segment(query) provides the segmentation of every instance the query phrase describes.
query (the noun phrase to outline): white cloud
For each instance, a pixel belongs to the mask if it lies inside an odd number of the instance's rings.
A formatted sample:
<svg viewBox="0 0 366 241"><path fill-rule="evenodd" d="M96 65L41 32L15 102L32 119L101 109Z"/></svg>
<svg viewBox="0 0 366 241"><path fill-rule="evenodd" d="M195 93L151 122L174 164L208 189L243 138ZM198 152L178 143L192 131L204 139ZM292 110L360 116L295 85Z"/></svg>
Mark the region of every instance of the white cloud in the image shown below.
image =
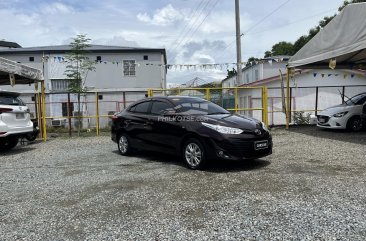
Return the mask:
<svg viewBox="0 0 366 241"><path fill-rule="evenodd" d="M41 8L41 12L45 13L46 14L66 14L73 13L74 11L74 9L70 6L68 6L62 3L58 2L54 2L54 3L42 5Z"/></svg>
<svg viewBox="0 0 366 241"><path fill-rule="evenodd" d="M116 46L134 47L139 47L138 43L134 41L131 41L127 40L122 36L114 36L111 38L102 38L93 40L92 43L95 44L105 45Z"/></svg>
<svg viewBox="0 0 366 241"><path fill-rule="evenodd" d="M162 26L166 26L170 25L179 20L183 19L183 15L178 11L170 4L168 4L168 5L161 9L157 10L153 16L150 16L146 13L138 13L137 15L137 19L143 22L145 22L154 25Z"/></svg>

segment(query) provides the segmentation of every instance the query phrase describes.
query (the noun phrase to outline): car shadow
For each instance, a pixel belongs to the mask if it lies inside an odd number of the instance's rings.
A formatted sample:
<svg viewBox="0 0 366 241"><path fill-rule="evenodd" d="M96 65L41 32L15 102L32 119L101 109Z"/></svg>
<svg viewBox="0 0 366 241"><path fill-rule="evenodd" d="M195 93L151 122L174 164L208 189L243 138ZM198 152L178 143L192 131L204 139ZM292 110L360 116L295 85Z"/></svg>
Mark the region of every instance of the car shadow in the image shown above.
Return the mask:
<svg viewBox="0 0 366 241"><path fill-rule="evenodd" d="M343 130L325 129L314 126L291 126L289 129L290 132L303 134L311 136L318 138L323 138L327 139L340 141L358 144L366 145L366 131L362 130L357 132L352 132L347 130Z"/></svg>
<svg viewBox="0 0 366 241"><path fill-rule="evenodd" d="M269 161L261 159L257 159L255 160L243 160L239 161L227 160L209 160L206 166L202 171L209 172L214 172L218 173L223 172L233 172L250 171L260 169L270 165ZM157 162L166 165L174 165L182 167L187 168L183 161L179 157L174 155L164 154L156 152L144 151L139 151L138 153L134 153L131 157L139 158L151 162ZM114 153L119 155L119 151L115 149Z"/></svg>
<svg viewBox="0 0 366 241"><path fill-rule="evenodd" d="M242 160L238 161L230 160L215 160L209 163L204 171L210 172L214 172L218 173L223 172L235 172L248 171L252 171L260 169L265 167L271 164L271 162L266 160L260 159L257 159L253 160Z"/></svg>

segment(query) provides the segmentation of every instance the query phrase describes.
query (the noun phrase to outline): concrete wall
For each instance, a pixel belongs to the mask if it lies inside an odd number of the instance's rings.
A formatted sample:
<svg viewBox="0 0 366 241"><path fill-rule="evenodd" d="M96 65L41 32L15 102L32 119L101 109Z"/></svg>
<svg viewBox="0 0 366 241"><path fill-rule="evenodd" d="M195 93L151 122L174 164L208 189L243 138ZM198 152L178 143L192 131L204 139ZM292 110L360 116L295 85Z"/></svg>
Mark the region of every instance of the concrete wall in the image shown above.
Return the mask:
<svg viewBox="0 0 366 241"><path fill-rule="evenodd" d="M162 54L151 52L145 52L141 53L128 53L114 54L94 53L86 56L88 56L90 60L96 60L96 56L101 56L101 60L102 62L95 65L97 71L89 72L86 81L85 86L99 90L118 89L128 88L146 90L149 88L165 88L166 84L166 71L164 67L159 65L164 64ZM48 61L43 64L42 61L42 54L13 54L9 55L5 54L0 54L0 56L6 58L40 69L44 69L44 74L46 85L46 91L52 91L51 86L51 79L65 79L66 77L64 73L67 63L63 62L58 59L61 55L49 55ZM135 60L137 65L136 68L136 76L124 76L123 71L123 65L122 60ZM7 86L1 86L2 89L24 92L34 92L34 86L22 85L23 86L16 85L15 87ZM29 62L29 57L34 57L34 62ZM144 55L148 55L148 60L144 60Z"/></svg>
<svg viewBox="0 0 366 241"><path fill-rule="evenodd" d="M345 89L345 95L351 97L362 92L366 92L366 76L355 75L350 72L338 70L313 70L311 71L297 76L291 79L290 84L292 88L292 110L304 111L308 113L314 114L315 107L316 93L316 86L318 86L318 110L321 110L342 103L342 99L338 91L343 91L342 86L347 86ZM269 111L274 111L273 113L269 113L269 124L274 125L281 125L285 124L285 114L281 112L282 108L281 92L280 88L281 84L279 79L266 84L268 88L269 96L268 102L269 106ZM257 90L249 90L239 90L239 103L241 108L261 108L261 93ZM258 119L261 119L261 111L246 111L241 114L246 114ZM312 88L300 88L302 87L314 87ZM365 85L365 86L357 86L359 85ZM247 99L246 104L245 103L245 99Z"/></svg>

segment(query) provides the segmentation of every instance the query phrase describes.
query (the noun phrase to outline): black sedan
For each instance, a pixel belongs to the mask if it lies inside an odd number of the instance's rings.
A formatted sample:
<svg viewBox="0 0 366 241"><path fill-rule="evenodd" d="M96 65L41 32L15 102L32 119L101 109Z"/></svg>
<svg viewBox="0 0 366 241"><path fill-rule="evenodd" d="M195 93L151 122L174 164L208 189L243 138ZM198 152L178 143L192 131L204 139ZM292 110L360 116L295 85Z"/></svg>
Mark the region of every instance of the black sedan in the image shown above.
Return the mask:
<svg viewBox="0 0 366 241"><path fill-rule="evenodd" d="M264 123L252 118L247 117L240 115L234 115L221 107L213 103L200 98L176 96L170 96L168 97L160 97L146 98L136 102L131 105L125 110L114 115L111 128L112 140L118 144L119 152L123 155L130 155L133 151L142 149L147 150L180 155L189 168L194 169L202 169L208 160L217 159L229 159L233 160L254 159L266 156L272 154L272 141L271 136Z"/></svg>

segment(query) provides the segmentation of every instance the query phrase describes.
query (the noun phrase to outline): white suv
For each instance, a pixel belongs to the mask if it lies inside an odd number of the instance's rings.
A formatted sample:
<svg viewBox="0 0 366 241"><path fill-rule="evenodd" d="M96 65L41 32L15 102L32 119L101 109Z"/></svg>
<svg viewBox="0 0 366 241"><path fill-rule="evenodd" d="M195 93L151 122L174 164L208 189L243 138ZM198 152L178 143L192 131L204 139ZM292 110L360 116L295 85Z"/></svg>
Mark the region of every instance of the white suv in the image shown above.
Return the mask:
<svg viewBox="0 0 366 241"><path fill-rule="evenodd" d="M30 118L29 110L28 108L19 97L19 93L3 91L0 90L0 151L9 150L13 148L17 145L19 138L25 137L31 133L33 133L33 124Z"/></svg>

